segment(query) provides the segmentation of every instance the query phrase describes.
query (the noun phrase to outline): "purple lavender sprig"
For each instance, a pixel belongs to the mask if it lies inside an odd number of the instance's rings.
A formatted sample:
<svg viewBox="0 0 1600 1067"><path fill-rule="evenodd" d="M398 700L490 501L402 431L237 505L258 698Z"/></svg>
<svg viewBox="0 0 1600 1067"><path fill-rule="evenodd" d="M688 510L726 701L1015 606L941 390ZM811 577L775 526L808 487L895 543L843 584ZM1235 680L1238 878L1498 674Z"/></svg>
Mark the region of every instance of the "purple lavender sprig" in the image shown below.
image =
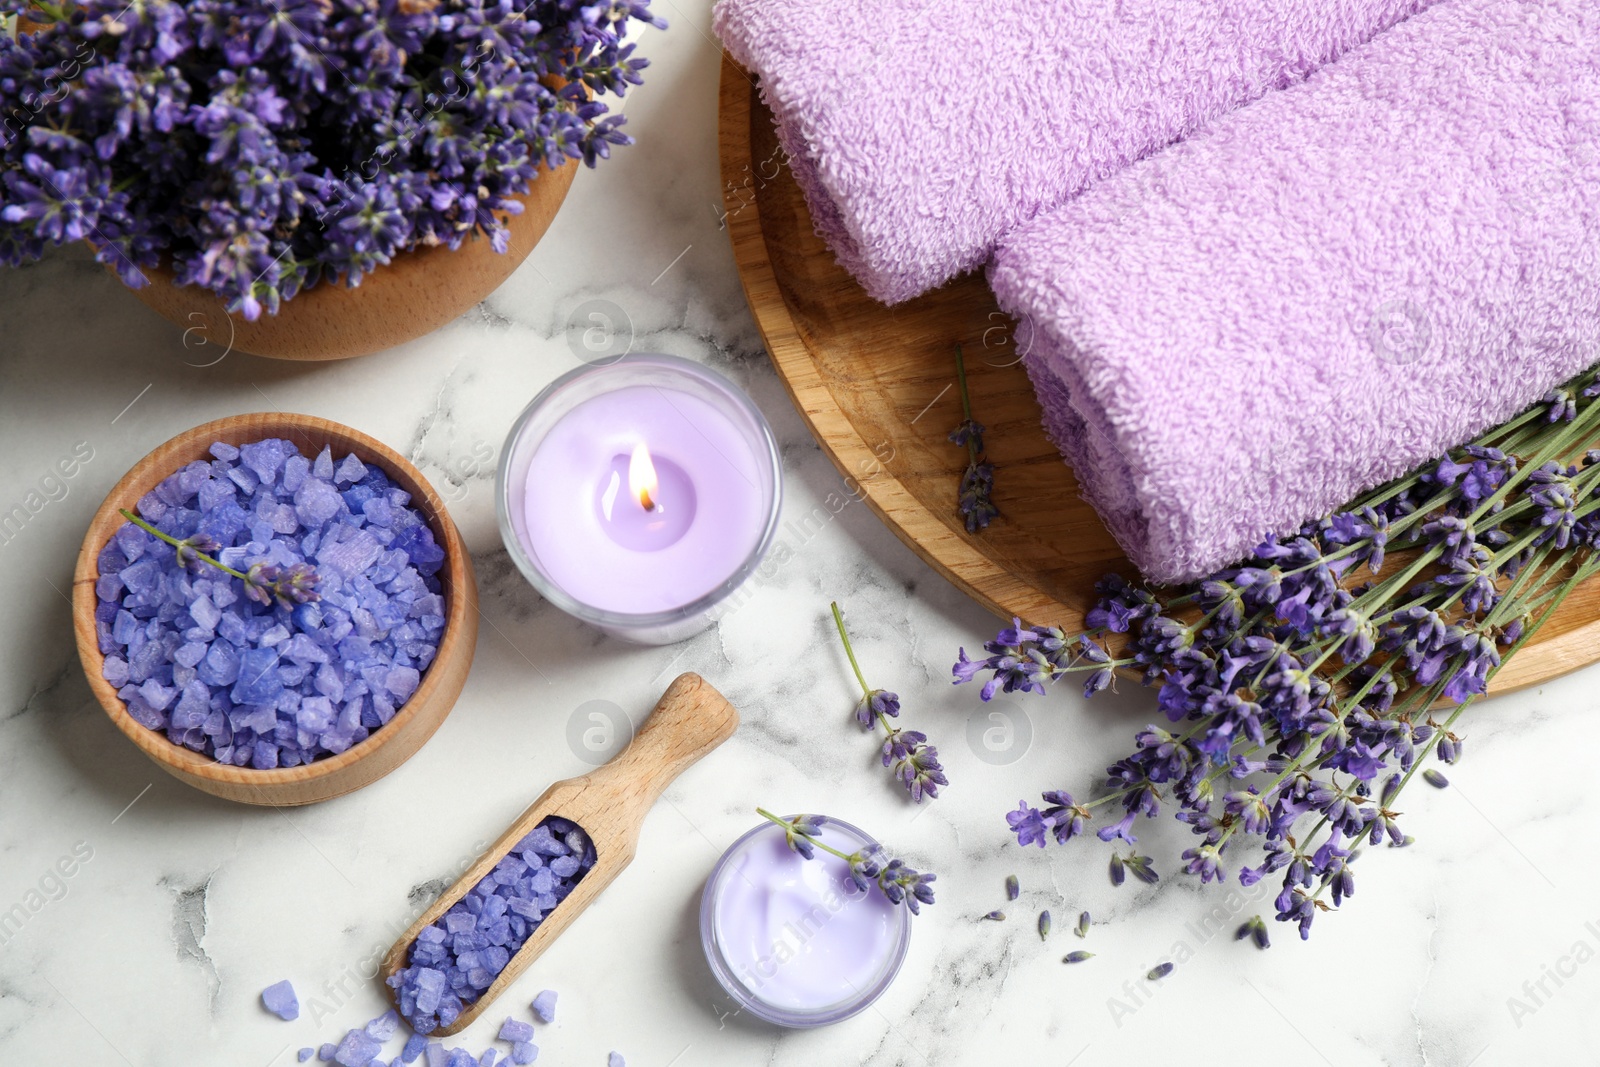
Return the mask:
<svg viewBox="0 0 1600 1067"><path fill-rule="evenodd" d="M854 708L854 716L863 729L872 730L880 724L886 733L881 752L881 762L907 790L914 802L920 803L924 797L937 798L939 787L949 783L938 757L937 749L928 742L924 733L891 725L890 718L898 717L900 709L899 696L893 692L869 687L855 656L838 604L834 601L830 606L836 627L863 695Z"/></svg>
<svg viewBox="0 0 1600 1067"><path fill-rule="evenodd" d="M13 266L39 257L46 246L87 239L130 288L148 283L144 272L164 263L183 285L201 285L251 321L314 284L336 281L351 286L402 251L484 238L500 253L508 248L510 217L540 169L579 159L591 167L630 140L602 98L640 84L647 63L625 39L634 21L665 27L643 0L598 4L575 0L480 4L457 0L209 0L205 3L126 4L120 0L65 0L53 4L3 5L45 25L14 39L0 33L0 262Z"/></svg>
<svg viewBox="0 0 1600 1067"><path fill-rule="evenodd" d="M786 819L758 807L757 813L783 829L788 846L807 860L813 859L816 847L847 862L852 883L864 894L875 884L892 905L904 904L914 915L920 913L921 906L935 904L932 884L937 878L936 874L916 871L898 858L886 858L881 845L847 854L823 842L819 835L821 827L828 820L823 816L800 814Z"/></svg>
<svg viewBox="0 0 1600 1067"><path fill-rule="evenodd" d="M127 509L118 509L124 518L146 532L173 546L180 564L187 567L197 563L208 565L242 581L246 597L268 607L275 602L287 608L321 599L316 587L320 577L310 564L297 562L287 567L261 562L252 565L243 573L223 563L210 554L220 547L214 539L204 534L177 540Z"/></svg>
<svg viewBox="0 0 1600 1067"><path fill-rule="evenodd" d="M958 492L958 514L963 517L967 531L972 534L986 528L1000 513L992 501L994 469L983 454L983 435L987 428L973 418L962 349L959 343L956 347L956 361L959 391L965 419L947 437L952 443L966 448L969 460L960 480Z"/></svg>
<svg viewBox="0 0 1600 1067"><path fill-rule="evenodd" d="M1133 846L1137 824L1171 805L1197 839L1180 856L1185 873L1219 882L1233 870L1247 887L1270 875L1282 879L1275 914L1307 937L1316 914L1335 909L1356 890L1352 868L1361 842L1403 847L1413 840L1399 827L1398 796L1414 777L1443 782L1425 761L1456 762L1463 746L1455 725L1506 661L1528 642L1577 586L1600 572L1600 391L1600 369L1595 367L1501 426L1413 473L1362 495L1334 514L1260 546L1246 562L1160 596L1114 575L1102 580L1083 635L1014 623L986 645L987 659L972 662L961 649L952 670L957 684L984 676L983 700L1000 691L1044 692L1047 683L1072 670L1090 671L1090 695L1112 666L1137 670L1156 695L1167 723L1140 730L1132 753L1108 767L1103 795L1080 804L1065 792L1045 793L1043 808L1023 802L1005 818L1022 846L1070 841L1107 808L1096 837ZM1157 879L1148 857L1112 854L1111 878ZM1249 844L1260 853L1235 865L1233 857ZM1251 926L1248 937L1265 948L1269 937Z"/></svg>

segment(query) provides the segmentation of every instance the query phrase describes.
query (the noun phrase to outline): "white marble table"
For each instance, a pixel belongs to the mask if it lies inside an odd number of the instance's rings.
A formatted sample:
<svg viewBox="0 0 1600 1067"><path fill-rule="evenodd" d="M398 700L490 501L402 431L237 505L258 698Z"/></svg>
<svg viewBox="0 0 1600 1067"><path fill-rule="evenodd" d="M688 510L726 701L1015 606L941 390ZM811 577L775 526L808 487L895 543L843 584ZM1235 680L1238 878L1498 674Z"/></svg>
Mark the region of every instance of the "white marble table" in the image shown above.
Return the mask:
<svg viewBox="0 0 1600 1067"><path fill-rule="evenodd" d="M651 80L627 108L638 144L579 180L549 235L508 283L462 320L398 350L340 365L298 366L233 355L212 366L77 248L0 277L0 510L20 501L81 441L94 455L0 550L0 909L39 904L0 944L0 1049L9 1063L186 1064L269 1067L380 1013L386 1000L367 974L410 914L549 782L586 768L566 742L571 716L596 699L641 715L677 671L699 670L741 707L745 723L733 740L673 786L647 822L637 862L514 988L508 1009L548 986L561 991L560 1020L541 1035L541 1064L600 1065L614 1048L634 1067L770 1064L1106 1064L1192 1058L1211 1032L1233 1062L1428 1065L1595 1062L1593 1009L1600 987L1600 911L1590 739L1600 668L1473 710L1468 755L1445 792L1418 788L1405 807L1417 845L1360 863L1358 895L1303 944L1275 925L1268 953L1231 940L1233 927L1265 906L1179 877L1113 890L1098 841L1026 853L1008 840L1001 813L1046 787L1084 787L1153 712L1137 687L1089 704L1069 692L997 705L1028 725L1005 763L969 741L989 725L973 691L948 684L955 647L980 643L996 622L917 559L859 502L830 517L822 502L843 485L789 404L750 321L722 229L714 119L718 62L705 0L662 0L673 29L645 37ZM456 709L430 744L399 772L355 795L299 811L250 808L211 799L165 776L116 732L89 695L72 642L65 592L82 531L103 494L140 455L182 428L226 414L276 407L352 423L408 453L447 494L479 568L484 616L473 673ZM640 648L601 638L542 603L513 570L495 532L490 462L512 417L542 384L575 365L566 323L587 300L611 301L630 319L638 347L704 360L743 382L772 420L785 448L789 561L716 629L674 648ZM694 917L702 882L719 852L753 822L755 805L840 814L940 874L938 904L918 920L907 967L875 1009L821 1032L781 1032L735 1014L702 960ZM846 602L871 680L903 693L907 718L940 745L953 785L921 810L898 795L849 718L853 684L826 617L830 597ZM286 976L301 992L302 1018L285 1024L261 1011L259 991ZM1076 913L1093 912L1089 963L1063 967ZM1010 922L983 923L1010 872L1025 886ZM1168 871L1184 837L1172 824L1149 843ZM481 1050L505 1013L491 1010L463 1042ZM1050 907L1057 932L1041 945L1032 917ZM1172 955L1181 965L1157 986L1141 976Z"/></svg>

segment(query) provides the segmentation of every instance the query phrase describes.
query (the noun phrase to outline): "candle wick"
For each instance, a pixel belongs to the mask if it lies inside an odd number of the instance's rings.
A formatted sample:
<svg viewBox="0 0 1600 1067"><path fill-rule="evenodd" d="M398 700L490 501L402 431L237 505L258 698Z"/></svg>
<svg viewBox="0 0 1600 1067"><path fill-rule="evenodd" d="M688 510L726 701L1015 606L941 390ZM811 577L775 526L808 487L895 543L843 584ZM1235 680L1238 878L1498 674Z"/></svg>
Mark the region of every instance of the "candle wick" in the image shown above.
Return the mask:
<svg viewBox="0 0 1600 1067"><path fill-rule="evenodd" d="M657 505L647 489L640 489L640 502L642 507L645 511L650 512L657 510Z"/></svg>

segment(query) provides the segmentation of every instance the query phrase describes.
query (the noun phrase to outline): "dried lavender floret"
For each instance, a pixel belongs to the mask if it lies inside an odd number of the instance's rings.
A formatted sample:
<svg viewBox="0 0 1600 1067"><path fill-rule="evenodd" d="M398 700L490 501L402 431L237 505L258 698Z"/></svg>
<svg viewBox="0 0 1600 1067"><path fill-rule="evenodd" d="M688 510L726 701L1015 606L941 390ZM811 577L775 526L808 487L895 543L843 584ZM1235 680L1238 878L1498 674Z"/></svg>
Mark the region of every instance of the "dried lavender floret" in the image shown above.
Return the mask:
<svg viewBox="0 0 1600 1067"><path fill-rule="evenodd" d="M1063 958L1063 962L1070 964L1081 962L1094 957L1094 953L1082 950L1076 950L1067 954Z"/></svg>
<svg viewBox="0 0 1600 1067"><path fill-rule="evenodd" d="M378 467L335 464L330 450L311 463L288 440L213 447L214 462L188 465L165 479L140 502L143 519L177 542L211 547L213 558L245 575L277 583L278 594L258 596L248 582L188 559L131 522L119 528L99 556L102 570L96 621L106 680L115 686L134 720L222 763L259 768L294 767L349 749L386 724L419 687L444 630L444 604L436 574L444 557L424 519ZM378 522L364 505L377 498L385 502ZM316 581L314 601L300 579L313 573ZM303 518L321 518L331 504L332 514L317 526L302 525ZM331 480L338 470L353 478L340 489Z"/></svg>
<svg viewBox="0 0 1600 1067"><path fill-rule="evenodd" d="M299 1017L299 1002L291 984L287 979L267 987L260 996L266 1009L285 1021L291 1021Z"/></svg>
<svg viewBox="0 0 1600 1067"><path fill-rule="evenodd" d="M1017 876L1013 874L1006 877L1006 891L1007 899L1013 901L1018 899L1020 892L1020 885Z"/></svg>
<svg viewBox="0 0 1600 1067"><path fill-rule="evenodd" d="M1174 969L1174 964L1170 962L1166 962L1158 965L1150 970L1146 976L1148 980L1155 981L1162 979L1171 973Z"/></svg>
<svg viewBox="0 0 1600 1067"><path fill-rule="evenodd" d="M457 1019L465 1006L476 1001L528 940L551 909L559 905L593 866L597 858L593 844L574 822L551 815L518 842L481 880L436 921L420 931L409 950L406 967L387 980L396 991L400 1013L417 1033L426 1034ZM558 876L543 861L546 856L572 856L578 865L570 876ZM553 1019L554 993L543 1006Z"/></svg>
<svg viewBox="0 0 1600 1067"><path fill-rule="evenodd" d="M1051 929L1051 915L1049 911L1045 910L1040 913L1038 920L1038 931L1042 941L1047 938Z"/></svg>

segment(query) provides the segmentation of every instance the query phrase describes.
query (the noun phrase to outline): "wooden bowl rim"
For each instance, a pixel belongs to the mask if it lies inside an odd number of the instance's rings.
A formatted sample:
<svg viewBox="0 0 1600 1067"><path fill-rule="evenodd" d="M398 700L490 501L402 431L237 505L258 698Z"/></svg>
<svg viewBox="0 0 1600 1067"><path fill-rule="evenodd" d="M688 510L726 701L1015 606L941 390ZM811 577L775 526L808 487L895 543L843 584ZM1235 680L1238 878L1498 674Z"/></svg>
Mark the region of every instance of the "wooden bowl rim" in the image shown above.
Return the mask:
<svg viewBox="0 0 1600 1067"><path fill-rule="evenodd" d="M114 724L148 756L179 774L221 783L259 787L288 786L334 775L382 749L430 706L446 675L435 667L457 655L470 595L464 595L470 579L461 538L436 491L410 461L382 442L354 428L315 416L285 412L255 412L223 417L185 430L157 446L120 478L95 513L81 547L73 577L72 604L79 655L92 690ZM445 553L445 628L437 650L417 689L388 723L342 753L299 766L264 769L227 765L178 744L134 719L103 673L104 655L99 648L93 616L97 604L98 556L110 539L97 537L97 531L121 506L132 510L143 495L183 465L207 455L210 442L238 444L274 437L319 439L338 450L340 436L363 463L376 462L394 482L399 474L416 485L410 505L422 511ZM152 479L137 477L143 469L166 472ZM248 437L236 433L247 425L251 427Z"/></svg>

